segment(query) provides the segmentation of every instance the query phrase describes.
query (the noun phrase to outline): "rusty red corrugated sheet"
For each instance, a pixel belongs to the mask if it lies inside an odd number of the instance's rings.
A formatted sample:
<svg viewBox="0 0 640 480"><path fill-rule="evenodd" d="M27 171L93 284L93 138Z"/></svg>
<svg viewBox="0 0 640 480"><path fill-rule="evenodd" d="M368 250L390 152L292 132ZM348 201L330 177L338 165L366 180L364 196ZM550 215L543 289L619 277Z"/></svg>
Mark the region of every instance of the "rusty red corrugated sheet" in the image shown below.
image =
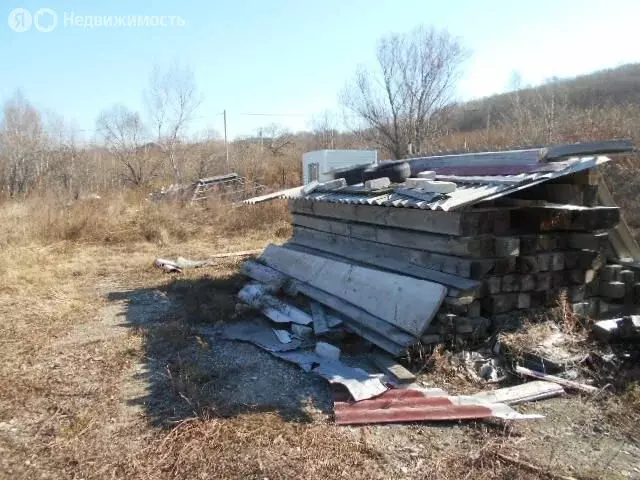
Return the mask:
<svg viewBox="0 0 640 480"><path fill-rule="evenodd" d="M422 421L437 421L467 419L480 419L492 417L494 413L490 405L456 404L454 397L442 396L427 396L419 390L390 390L374 399L357 402L335 401L334 406L336 423L340 425L384 423Z"/></svg>

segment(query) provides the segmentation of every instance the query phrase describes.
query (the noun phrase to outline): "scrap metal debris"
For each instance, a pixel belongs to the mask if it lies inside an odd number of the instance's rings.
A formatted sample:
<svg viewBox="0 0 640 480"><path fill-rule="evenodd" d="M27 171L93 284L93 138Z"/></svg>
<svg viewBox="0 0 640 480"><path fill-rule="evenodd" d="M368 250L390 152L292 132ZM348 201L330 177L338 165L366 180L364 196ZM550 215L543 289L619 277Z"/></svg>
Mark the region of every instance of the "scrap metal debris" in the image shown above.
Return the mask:
<svg viewBox="0 0 640 480"><path fill-rule="evenodd" d="M175 201L193 204L214 197L221 200L225 200L237 203L256 195L266 192L266 187L263 185L243 177L236 173L229 173L212 177L202 178L190 184L178 185L172 185L168 187L164 187L159 191L151 193L150 197L153 202L171 201Z"/></svg>
<svg viewBox="0 0 640 480"><path fill-rule="evenodd" d="M454 361L463 365L468 375L475 380L480 382L483 381L489 383L496 383L504 380L506 374L502 365L498 358L495 357L492 352L469 351L465 350L454 357Z"/></svg>
<svg viewBox="0 0 640 480"><path fill-rule="evenodd" d="M403 389L401 390L390 390L374 399L357 402L350 402L338 401L334 402L336 424L342 425L386 423L425 421L440 421L470 419L497 418L508 420L522 420L544 418L539 415L528 415L520 414L505 404L487 402L475 397L441 395L414 389Z"/></svg>
<svg viewBox="0 0 640 480"><path fill-rule="evenodd" d="M640 340L640 315L632 315L621 318L598 321L593 326L594 335L598 338L604 341L625 340Z"/></svg>
<svg viewBox="0 0 640 480"><path fill-rule="evenodd" d="M213 259L237 257L245 257L260 254L263 250L250 250L248 251L243 251L222 253L211 255L211 259L205 260L190 260L180 256L176 260L172 260L157 258L154 262L154 266L163 270L167 273L181 273L185 269L198 268L212 265L215 263Z"/></svg>
<svg viewBox="0 0 640 480"><path fill-rule="evenodd" d="M298 349L302 344L301 340L293 339L287 343L282 343L272 328L266 321L259 319L253 321L235 322L224 326L222 333L223 337L232 340L239 340L252 343L270 352L278 352Z"/></svg>
<svg viewBox="0 0 640 480"><path fill-rule="evenodd" d="M214 261L208 260L190 260L182 257L178 257L175 261L159 258L154 261L154 265L168 273L181 273L185 269L199 268L202 267L212 265Z"/></svg>
<svg viewBox="0 0 640 480"><path fill-rule="evenodd" d="M570 314L579 317L610 309L604 299L621 307L640 302L640 284L630 266L623 269L609 247L608 231L619 227L621 210L613 205L596 206L597 167L610 160L597 154L631 150L630 141L613 141L523 150L415 158L407 161L412 177L355 184L339 177L324 183L314 182L296 190L289 202L294 236L284 246L269 245L258 259L246 262L240 271L251 279L240 291L237 298L270 319L225 326L225 337L247 341L347 389L351 398L335 401L336 424L353 424L493 418L520 420L541 417L520 414L507 405L562 395L565 389L595 393L599 388L548 373L547 364L567 376L581 361L565 348L566 332L556 329L540 341L521 342L524 352L505 342L499 350L473 350L503 326L500 314L512 315L534 308L550 308L565 300ZM415 375L394 360L417 347L432 349L435 344L454 345L463 351L456 359L469 376L487 385L507 379L510 364L517 363L514 373L537 380L468 397L415 388ZM630 316L618 321L594 326L613 339L638 334L638 322ZM384 372L378 374L361 369L352 351L360 349L362 358ZM345 337L361 339L355 349L351 343L338 344ZM386 352L384 356L367 357L373 350ZM625 251L640 251L632 245L625 245ZM175 262L163 268L182 268ZM274 197L265 196L251 201L263 201Z"/></svg>
<svg viewBox="0 0 640 480"><path fill-rule="evenodd" d="M357 402L379 396L388 390L388 387L383 384L378 377L373 376L361 369L350 367L339 361L323 359L319 365L311 371L321 376L333 384L340 384L346 387L353 398Z"/></svg>
<svg viewBox="0 0 640 480"><path fill-rule="evenodd" d="M509 405L513 405L526 402L536 401L563 395L566 393L560 385L554 383L536 380L522 384L490 391L484 391L473 395L474 397L488 401L492 403L503 403Z"/></svg>
<svg viewBox="0 0 640 480"><path fill-rule="evenodd" d="M525 368L521 366L516 366L516 372L523 375L555 383L563 386L569 389L582 391L586 393L597 393L601 390L596 387L566 379L557 376L546 374Z"/></svg>
<svg viewBox="0 0 640 480"><path fill-rule="evenodd" d="M238 298L247 304L259 310L274 322L283 323L295 323L303 325L311 324L313 320L307 313L291 305L268 293L268 287L262 284L252 282L244 286L238 294Z"/></svg>
<svg viewBox="0 0 640 480"><path fill-rule="evenodd" d="M320 353L303 349L303 344L300 340L291 338L289 343L282 343L275 331L265 320L257 320L232 323L224 326L222 330L223 337L232 340L238 340L250 342L282 359L298 364L304 371L311 371L323 377L331 383L339 383L346 387L351 395L356 401L374 397L386 391L388 387L384 385L378 377L369 374L363 370L349 366L325 353L324 350L327 346L336 348L324 343Z"/></svg>

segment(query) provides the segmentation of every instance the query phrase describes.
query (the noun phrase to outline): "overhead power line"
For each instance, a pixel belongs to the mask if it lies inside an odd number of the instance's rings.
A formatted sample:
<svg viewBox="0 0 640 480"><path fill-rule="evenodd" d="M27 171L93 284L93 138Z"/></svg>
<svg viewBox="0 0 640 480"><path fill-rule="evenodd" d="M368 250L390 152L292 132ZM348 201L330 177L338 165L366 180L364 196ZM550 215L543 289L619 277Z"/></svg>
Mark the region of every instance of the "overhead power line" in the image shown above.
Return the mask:
<svg viewBox="0 0 640 480"><path fill-rule="evenodd" d="M237 115L248 116L264 116L285 117L307 117L312 115L306 114L290 114L270 113L240 113Z"/></svg>

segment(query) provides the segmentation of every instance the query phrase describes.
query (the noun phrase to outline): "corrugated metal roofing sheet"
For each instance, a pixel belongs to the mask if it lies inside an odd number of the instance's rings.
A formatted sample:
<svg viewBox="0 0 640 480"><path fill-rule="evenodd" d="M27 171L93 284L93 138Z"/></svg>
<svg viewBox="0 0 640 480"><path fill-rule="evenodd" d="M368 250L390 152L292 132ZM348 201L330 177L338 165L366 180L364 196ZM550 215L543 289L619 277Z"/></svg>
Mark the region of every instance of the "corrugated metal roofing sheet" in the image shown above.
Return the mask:
<svg viewBox="0 0 640 480"><path fill-rule="evenodd" d="M388 423L422 421L443 421L469 419L498 418L514 420L519 420L543 418L539 415L523 415L504 404L494 403L473 397L457 396L451 396L427 390L410 389L396 390L391 389L372 399L357 402L339 401L334 401L335 420L337 424L342 425Z"/></svg>
<svg viewBox="0 0 640 480"><path fill-rule="evenodd" d="M573 158L551 164L538 164L537 171L522 173L522 165L513 165L516 172L505 175L495 175L493 171L481 170L470 176L458 175L438 174L437 179L452 181L458 185L456 191L445 195L414 190L414 195L409 188L402 191L388 190L366 192L360 187L351 186L331 191L316 191L303 197L311 200L335 203L357 204L450 211L480 202L493 199L566 175L591 168L609 161L606 156Z"/></svg>

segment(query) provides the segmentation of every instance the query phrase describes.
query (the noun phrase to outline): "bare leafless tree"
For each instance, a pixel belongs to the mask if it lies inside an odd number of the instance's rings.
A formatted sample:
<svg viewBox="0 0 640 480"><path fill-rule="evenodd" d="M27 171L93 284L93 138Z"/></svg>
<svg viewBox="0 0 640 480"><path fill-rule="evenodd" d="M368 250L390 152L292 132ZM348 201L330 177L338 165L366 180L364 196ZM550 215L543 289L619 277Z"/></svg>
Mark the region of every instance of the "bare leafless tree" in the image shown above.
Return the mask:
<svg viewBox="0 0 640 480"><path fill-rule="evenodd" d="M552 78L548 80L542 85L535 88L523 85L521 77L518 72L514 72L511 77L508 96L509 104L502 110L501 117L502 128L511 129L521 144L535 144L552 143L558 140L558 136L561 124L566 121L569 111L568 92L564 85L556 79Z"/></svg>
<svg viewBox="0 0 640 480"><path fill-rule="evenodd" d="M47 168L48 157L45 153L46 140L41 115L25 98L19 90L4 104L2 118L0 124L0 172L2 179L2 190L12 196L26 193L30 187L34 185Z"/></svg>
<svg viewBox="0 0 640 480"><path fill-rule="evenodd" d="M123 106L117 105L112 108L101 113L97 121L97 129L103 137L106 146L112 155L116 157L125 169L124 177L127 181L136 186L142 186L148 183L155 175L159 167L159 162L154 155L154 150L158 147L153 143L149 142L143 123L139 114L129 110Z"/></svg>
<svg viewBox="0 0 640 480"><path fill-rule="evenodd" d="M202 98L197 89L193 73L188 69L175 65L165 70L155 66L151 74L149 86L144 96L149 111L151 127L155 135L155 142L159 145L173 172L175 181L179 184L183 182L183 171L184 163L180 153L180 148L184 143L190 125L194 118L195 113L202 102Z"/></svg>
<svg viewBox="0 0 640 480"><path fill-rule="evenodd" d="M326 110L321 113L313 116L311 123L312 130L317 149L332 149L336 148L336 140L339 134L336 126L337 124L335 117L329 110Z"/></svg>
<svg viewBox="0 0 640 480"><path fill-rule="evenodd" d="M275 157L282 156L285 150L294 143L294 136L289 130L277 124L273 123L259 129L259 136L262 148L266 148L271 155Z"/></svg>
<svg viewBox="0 0 640 480"><path fill-rule="evenodd" d="M429 27L421 26L406 34L393 34L380 40L377 51L377 69L373 70L360 67L353 82L347 85L341 96L341 102L361 119L363 130L369 131L369 139L388 151L395 158L403 158L411 149L416 152L422 150L429 139L434 136L441 125L436 120L435 115L450 103L462 66L468 55L458 39L443 31Z"/></svg>

